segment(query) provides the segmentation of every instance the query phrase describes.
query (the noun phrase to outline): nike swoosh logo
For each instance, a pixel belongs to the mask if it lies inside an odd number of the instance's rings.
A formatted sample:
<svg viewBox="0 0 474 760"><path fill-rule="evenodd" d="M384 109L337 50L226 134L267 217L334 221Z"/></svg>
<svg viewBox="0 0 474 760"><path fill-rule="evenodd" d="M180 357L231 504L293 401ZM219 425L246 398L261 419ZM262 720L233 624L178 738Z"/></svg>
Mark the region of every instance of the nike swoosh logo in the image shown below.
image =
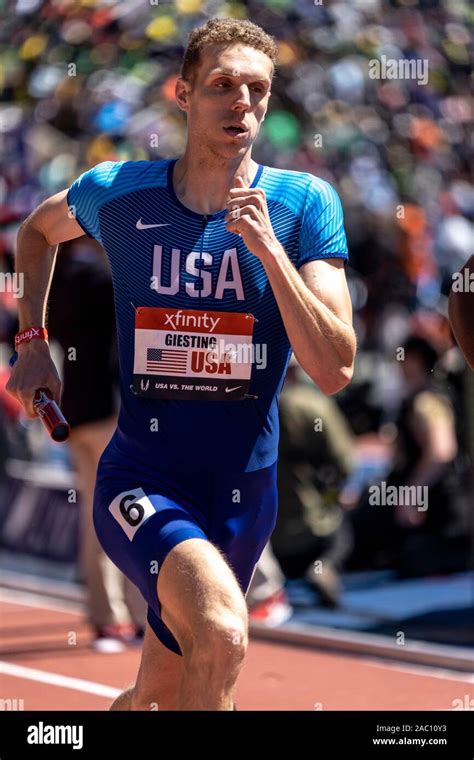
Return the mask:
<svg viewBox="0 0 474 760"><path fill-rule="evenodd" d="M237 387L230 388L226 387L225 390L226 393L231 392L237 390L237 389L243 387L241 386L235 386Z"/></svg>
<svg viewBox="0 0 474 760"><path fill-rule="evenodd" d="M152 224L145 224L142 222L142 218L141 218L137 221L136 225L136 229L140 230L144 230L157 227L166 226L170 223Z"/></svg>

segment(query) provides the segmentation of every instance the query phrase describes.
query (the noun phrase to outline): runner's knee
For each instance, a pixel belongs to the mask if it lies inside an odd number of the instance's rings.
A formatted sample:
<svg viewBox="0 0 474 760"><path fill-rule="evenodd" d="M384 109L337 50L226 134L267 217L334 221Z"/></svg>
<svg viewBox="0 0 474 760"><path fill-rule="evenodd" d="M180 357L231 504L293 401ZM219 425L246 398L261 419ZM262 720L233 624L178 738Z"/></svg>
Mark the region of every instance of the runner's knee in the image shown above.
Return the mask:
<svg viewBox="0 0 474 760"><path fill-rule="evenodd" d="M247 618L235 610L221 607L213 610L211 614L204 615L199 619L188 647L184 652L184 656L200 662L211 661L214 667L226 668L239 665L244 659L248 644L248 627Z"/></svg>

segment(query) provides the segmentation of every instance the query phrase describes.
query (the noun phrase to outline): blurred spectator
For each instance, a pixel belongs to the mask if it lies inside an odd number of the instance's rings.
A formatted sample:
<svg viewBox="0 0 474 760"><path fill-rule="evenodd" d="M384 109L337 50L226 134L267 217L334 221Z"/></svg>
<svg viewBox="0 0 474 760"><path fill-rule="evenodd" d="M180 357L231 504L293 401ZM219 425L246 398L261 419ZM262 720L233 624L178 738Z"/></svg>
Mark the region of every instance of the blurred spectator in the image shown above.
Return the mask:
<svg viewBox="0 0 474 760"><path fill-rule="evenodd" d="M62 374L63 382L61 403L62 409L72 429L69 442L72 459L77 474L80 494L80 565L86 589L88 619L95 632L94 648L103 651L119 651L122 645L143 634L146 606L137 588L118 570L104 553L97 539L92 518L93 499L98 461L116 428L117 372L116 339L112 279L106 256L99 244L85 236L62 245L58 254L49 299L48 326L50 336L59 342L64 352Z"/></svg>
<svg viewBox="0 0 474 760"><path fill-rule="evenodd" d="M354 549L348 565L352 569L394 567L405 577L466 570L468 554L468 532L469 518L467 469L457 443L456 418L454 406L445 389L438 388L431 375L437 359L437 353L431 344L423 338L412 336L404 344L404 357L400 364L404 380L405 396L396 421L397 432L393 468L377 492L372 485L358 505L349 515L354 535ZM417 487L409 492L405 487Z"/></svg>
<svg viewBox="0 0 474 760"><path fill-rule="evenodd" d="M271 541L273 549L285 575L290 578L304 577L320 593L323 603L329 605L337 604L340 593L339 573L351 548L350 537L343 523L343 511L338 501L338 490L342 481L352 469L353 437L345 420L333 399L324 395L313 385L301 378L302 372L293 356L279 401L280 423L280 437L278 471L278 490L279 508L277 522Z"/></svg>
<svg viewBox="0 0 474 760"><path fill-rule="evenodd" d="M249 617L251 621L270 627L281 625L291 617L293 611L284 587L285 583L285 577L275 557L269 541L266 546L255 569L249 588L246 599L249 610Z"/></svg>
<svg viewBox="0 0 474 760"><path fill-rule="evenodd" d="M3 357L3 363L0 359L0 494L7 474L6 462L10 458L19 458L26 460L32 458L26 428L20 422L23 406L4 389L11 373L7 362L13 350L14 336L18 328L16 300L12 287L6 287L14 282L10 278L13 272L12 261L4 254L0 253L0 277L4 277L3 281L4 287L0 287L0 345L4 346Z"/></svg>

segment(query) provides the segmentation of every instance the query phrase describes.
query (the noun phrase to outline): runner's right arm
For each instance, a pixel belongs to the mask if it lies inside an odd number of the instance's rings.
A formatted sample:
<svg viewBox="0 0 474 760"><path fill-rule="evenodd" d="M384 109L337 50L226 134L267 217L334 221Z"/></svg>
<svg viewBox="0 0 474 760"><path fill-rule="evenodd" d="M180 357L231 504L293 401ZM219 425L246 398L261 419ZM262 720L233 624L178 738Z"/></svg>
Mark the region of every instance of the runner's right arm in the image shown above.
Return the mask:
<svg viewBox="0 0 474 760"><path fill-rule="evenodd" d="M58 244L84 235L84 231L72 215L67 203L67 188L43 201L20 226L17 237L17 244L15 260L15 269L22 281L22 295L18 299L19 331L33 326L45 326L46 306L55 264ZM59 404L61 384L56 368L51 358L48 344L44 340L34 339L17 346L18 357L5 389L22 403L28 417L32 418L36 416L33 407L33 396L37 388L45 387L50 390L55 401Z"/></svg>

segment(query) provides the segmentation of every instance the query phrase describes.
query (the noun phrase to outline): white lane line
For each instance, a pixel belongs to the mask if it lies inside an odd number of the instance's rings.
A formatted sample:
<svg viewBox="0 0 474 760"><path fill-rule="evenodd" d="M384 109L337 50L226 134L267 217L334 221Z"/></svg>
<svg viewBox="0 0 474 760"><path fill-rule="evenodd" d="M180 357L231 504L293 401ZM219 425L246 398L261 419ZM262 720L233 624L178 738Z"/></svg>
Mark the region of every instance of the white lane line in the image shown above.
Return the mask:
<svg viewBox="0 0 474 760"><path fill-rule="evenodd" d="M404 665L385 659L371 659L369 655L363 658L365 662L373 667L388 668L400 672L418 676L430 677L467 683L474 683L474 675L465 674L461 671L453 670L427 665L412 665L408 663ZM63 606L54 599L53 605L49 600L45 603L43 595L39 596L29 592L20 592L2 588L0 592L0 601L20 604L34 608L41 608L73 614L83 614L83 607L67 602L67 606ZM107 696L116 697L116 693Z"/></svg>
<svg viewBox="0 0 474 760"><path fill-rule="evenodd" d="M120 694L122 690L91 681L71 677L27 667L17 665L4 661L0 661L0 673L14 677L21 678L38 682L88 693L103 697L111 698L115 698Z"/></svg>
<svg viewBox="0 0 474 760"><path fill-rule="evenodd" d="M467 683L474 683L474 675L469 674L459 671L442 668L438 668L433 666L411 665L409 663L402 665L387 660L379 661L364 658L364 662L373 667L393 670L417 676L430 677L447 680L457 681Z"/></svg>

